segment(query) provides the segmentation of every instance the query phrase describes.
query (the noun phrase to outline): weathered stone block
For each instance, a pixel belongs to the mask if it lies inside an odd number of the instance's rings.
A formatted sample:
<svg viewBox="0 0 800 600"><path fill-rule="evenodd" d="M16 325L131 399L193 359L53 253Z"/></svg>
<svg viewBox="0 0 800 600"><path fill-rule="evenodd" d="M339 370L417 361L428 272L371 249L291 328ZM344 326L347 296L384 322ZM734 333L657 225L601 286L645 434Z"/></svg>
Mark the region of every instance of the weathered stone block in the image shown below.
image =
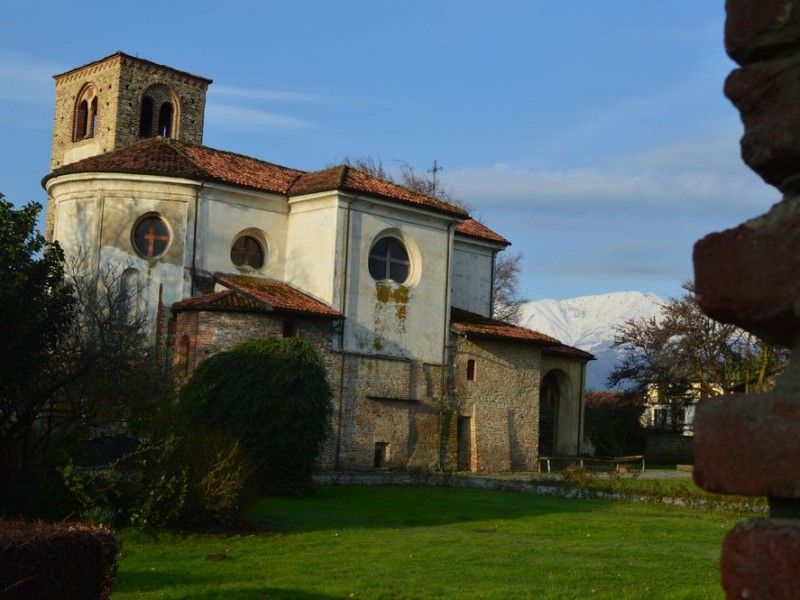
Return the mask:
<svg viewBox="0 0 800 600"><path fill-rule="evenodd" d="M800 0L760 0L756 2L749 0L726 0L727 17L725 31L725 46L729 56L740 64L759 60L797 47L800 39Z"/></svg>
<svg viewBox="0 0 800 600"><path fill-rule="evenodd" d="M721 560L722 584L728 598L768 598L772 600L797 598L800 587L800 521L779 519L756 519L738 524L725 538Z"/></svg>
<svg viewBox="0 0 800 600"><path fill-rule="evenodd" d="M794 198L775 205L769 213L730 230L711 234L696 243L694 251L695 286L699 304L708 315L722 322L733 323L757 335L769 343L790 347L800 335L800 317L798 313L800 294L800 253L796 252L800 245L800 199Z"/></svg>
<svg viewBox="0 0 800 600"><path fill-rule="evenodd" d="M730 396L705 399L698 403L695 416L695 461L693 474L696 484L710 492L785 498L800 498L800 402L794 394L777 390L766 394L747 396Z"/></svg>
<svg viewBox="0 0 800 600"><path fill-rule="evenodd" d="M795 56L785 59L749 64L732 72L725 82L725 94L739 110L745 130L741 143L742 159L767 182L785 191L787 180L800 174L798 159L800 155L800 105L796 100L800 91L800 57Z"/></svg>

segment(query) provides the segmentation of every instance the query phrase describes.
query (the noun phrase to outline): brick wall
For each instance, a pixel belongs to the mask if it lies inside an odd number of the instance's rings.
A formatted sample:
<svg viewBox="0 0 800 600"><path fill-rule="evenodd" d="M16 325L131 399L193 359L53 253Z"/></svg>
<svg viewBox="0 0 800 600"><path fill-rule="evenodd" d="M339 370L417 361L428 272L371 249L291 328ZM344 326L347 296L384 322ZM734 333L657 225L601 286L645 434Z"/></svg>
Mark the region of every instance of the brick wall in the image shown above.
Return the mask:
<svg viewBox="0 0 800 600"><path fill-rule="evenodd" d="M537 463L539 392L541 351L534 346L493 341L477 341L458 338L454 360L454 389L457 402L457 416L471 419L471 434L474 438L471 461L474 470L485 471L536 470ZM467 380L468 360L475 360L475 374L473 382ZM450 425L457 431L457 422Z"/></svg>
<svg viewBox="0 0 800 600"><path fill-rule="evenodd" d="M320 457L321 466L326 469L421 468L467 469L485 471L531 471L537 468L538 419L541 352L535 346L493 341L457 340L453 370L417 361L351 353L342 354L331 349L335 334L329 322L296 320L301 335L310 341L325 362L333 392L332 432ZM180 376L184 366L188 374L204 359L245 339L283 336L283 317L269 314L202 311L184 311L177 314L175 327L176 369ZM467 381L467 360L475 360L475 380ZM182 339L187 341L186 350L182 350ZM380 457L376 466L376 449Z"/></svg>
<svg viewBox="0 0 800 600"><path fill-rule="evenodd" d="M346 354L344 360L342 375L336 381L343 384L335 393L337 406L342 413L335 415L338 452L338 463L335 459L327 466L348 469L361 469L374 468L376 444L385 444L385 462L382 466L388 468L414 467L435 468L439 467L439 423L442 368L438 365L368 355ZM339 407L339 398L343 399Z"/></svg>

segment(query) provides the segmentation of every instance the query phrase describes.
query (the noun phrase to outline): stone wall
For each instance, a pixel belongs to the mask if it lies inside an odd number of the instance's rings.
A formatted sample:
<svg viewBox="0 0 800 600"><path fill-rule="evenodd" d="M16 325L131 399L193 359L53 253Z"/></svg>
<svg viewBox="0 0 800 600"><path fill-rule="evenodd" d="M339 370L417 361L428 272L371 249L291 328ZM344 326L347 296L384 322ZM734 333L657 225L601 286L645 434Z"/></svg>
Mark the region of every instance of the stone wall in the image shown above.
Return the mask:
<svg viewBox="0 0 800 600"><path fill-rule="evenodd" d="M155 84L163 84L170 89L176 102L174 117L177 123L177 138L195 144L202 144L206 90L211 80L122 54L115 54L103 60L80 67L55 77L56 93L51 170L73 161L66 159L71 149L84 145L92 145L93 151L89 154L78 153L74 158L83 158L121 148L138 140L141 110L141 100L146 89ZM96 136L91 139L73 141L74 121L77 98L86 85L92 85L99 100Z"/></svg>
<svg viewBox="0 0 800 600"><path fill-rule="evenodd" d="M330 322L293 318L298 334L308 340L319 353L326 367L333 394L332 433L323 450L320 460L322 468L373 469L376 465L376 447L381 446L383 454L380 468L401 468L412 467L437 468L439 464L439 402L442 386L442 371L441 366L392 358L339 353L332 349L333 330ZM282 337L285 316L260 313L213 311L180 311L175 318L173 342L176 374L180 378L188 377L201 361L246 339L269 337Z"/></svg>
<svg viewBox="0 0 800 600"><path fill-rule="evenodd" d="M694 460L694 455L693 436L686 436L679 434L648 432L646 436L646 449L645 454L647 463L664 464L693 464Z"/></svg>
<svg viewBox="0 0 800 600"><path fill-rule="evenodd" d="M471 464L474 471L535 471L538 467L538 417L541 350L533 345L489 340L467 339L460 337L456 341L453 384L457 402L456 413L458 417L471 419L470 426L473 438ZM468 363L474 359L474 379L468 380ZM450 427L458 427L457 421Z"/></svg>
<svg viewBox="0 0 800 600"><path fill-rule="evenodd" d="M442 371L441 366L407 360L346 353L341 376L337 378L340 388L335 393L340 414L335 415L336 452L326 466L345 469L397 468L416 467L435 469L439 467L439 443L440 403ZM383 447L384 460L376 464L376 448Z"/></svg>

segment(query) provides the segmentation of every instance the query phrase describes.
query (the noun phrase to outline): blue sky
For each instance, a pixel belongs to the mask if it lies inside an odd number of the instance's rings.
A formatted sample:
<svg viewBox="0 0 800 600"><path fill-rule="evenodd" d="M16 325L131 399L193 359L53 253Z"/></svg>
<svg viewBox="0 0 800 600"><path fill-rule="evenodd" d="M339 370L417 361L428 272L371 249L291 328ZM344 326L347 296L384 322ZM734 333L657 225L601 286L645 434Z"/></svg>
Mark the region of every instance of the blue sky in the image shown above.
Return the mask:
<svg viewBox="0 0 800 600"><path fill-rule="evenodd" d="M740 162L738 144L742 129L737 113L721 93L723 81L734 65L723 52L724 0L382 0L190 1L83 4L58 1L2 0L0 24L0 191L17 204L46 198L39 181L48 172L54 101L53 75L120 51L210 78L204 144L296 168L316 170L350 157L373 156L395 171L402 161L424 171L438 160L441 181L473 207L475 215L514 243L510 250L524 253L521 287L528 299L563 298L631 290L674 296L691 276L691 246L702 235L733 226L764 211L780 197Z"/></svg>

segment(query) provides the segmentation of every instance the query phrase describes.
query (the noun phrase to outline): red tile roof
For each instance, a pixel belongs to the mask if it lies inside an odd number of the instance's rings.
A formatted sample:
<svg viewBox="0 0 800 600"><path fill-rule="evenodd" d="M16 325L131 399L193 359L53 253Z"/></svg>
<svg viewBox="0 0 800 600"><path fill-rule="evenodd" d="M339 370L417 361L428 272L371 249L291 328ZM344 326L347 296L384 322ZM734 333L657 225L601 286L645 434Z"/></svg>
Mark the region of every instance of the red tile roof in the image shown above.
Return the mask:
<svg viewBox="0 0 800 600"><path fill-rule="evenodd" d="M43 183L54 177L67 174L90 172L112 172L180 177L224 183L286 195L291 185L303 172L241 155L193 145L173 139L156 137L139 141L112 152L91 157L60 167L45 177Z"/></svg>
<svg viewBox="0 0 800 600"><path fill-rule="evenodd" d="M588 361L596 359L593 355L580 349L565 345L555 338L539 332L504 322L492 319L460 309L451 307L451 331L461 335L504 340L525 343L530 343L542 346L542 353L546 355L577 359L583 361Z"/></svg>
<svg viewBox="0 0 800 600"><path fill-rule="evenodd" d="M262 305L229 289L224 291L187 298L173 304L172 309L177 311L184 310L203 310L257 312L266 310Z"/></svg>
<svg viewBox="0 0 800 600"><path fill-rule="evenodd" d="M283 282L247 276L236 276L216 274L215 278L218 283L249 299L258 303L269 310L293 313L332 319L339 319L343 317L338 311Z"/></svg>
<svg viewBox="0 0 800 600"><path fill-rule="evenodd" d="M280 194L289 197L317 192L337 190L368 194L404 204L412 205L461 218L468 218L468 213L462 209L437 199L371 176L350 166L343 165L309 173L238 154L190 144L176 139L155 137L139 141L112 152L87 158L58 168L44 178L43 184L55 177L68 174L92 172L107 172L182 177L190 179L216 182Z"/></svg>
<svg viewBox="0 0 800 600"><path fill-rule="evenodd" d="M595 356L590 353L574 347L569 346L562 344L554 346L549 346L543 349L543 353L547 355L564 357L567 358L573 358L585 361L595 360Z"/></svg>
<svg viewBox="0 0 800 600"><path fill-rule="evenodd" d="M473 219L468 219L455 228L456 233L464 236L487 240L508 246L512 243L487 227L478 221Z"/></svg>
<svg viewBox="0 0 800 600"><path fill-rule="evenodd" d="M250 312L287 313L315 318L332 319L342 319L341 314L321 302L316 300L285 283L252 277L217 274L214 279L228 289L219 292L188 298L173 304L172 308L177 311L188 310L200 310Z"/></svg>
<svg viewBox="0 0 800 600"><path fill-rule="evenodd" d="M411 190L400 185L377 178L357 169L347 165L340 165L323 170L302 175L291 188L290 195L299 195L335 189L359 193L363 193L429 209L467 219L468 214L465 210L430 196Z"/></svg>
<svg viewBox="0 0 800 600"><path fill-rule="evenodd" d="M451 330L458 334L523 342L534 343L547 346L560 344L559 340L545 334L508 323L492 319L454 307L451 310Z"/></svg>

